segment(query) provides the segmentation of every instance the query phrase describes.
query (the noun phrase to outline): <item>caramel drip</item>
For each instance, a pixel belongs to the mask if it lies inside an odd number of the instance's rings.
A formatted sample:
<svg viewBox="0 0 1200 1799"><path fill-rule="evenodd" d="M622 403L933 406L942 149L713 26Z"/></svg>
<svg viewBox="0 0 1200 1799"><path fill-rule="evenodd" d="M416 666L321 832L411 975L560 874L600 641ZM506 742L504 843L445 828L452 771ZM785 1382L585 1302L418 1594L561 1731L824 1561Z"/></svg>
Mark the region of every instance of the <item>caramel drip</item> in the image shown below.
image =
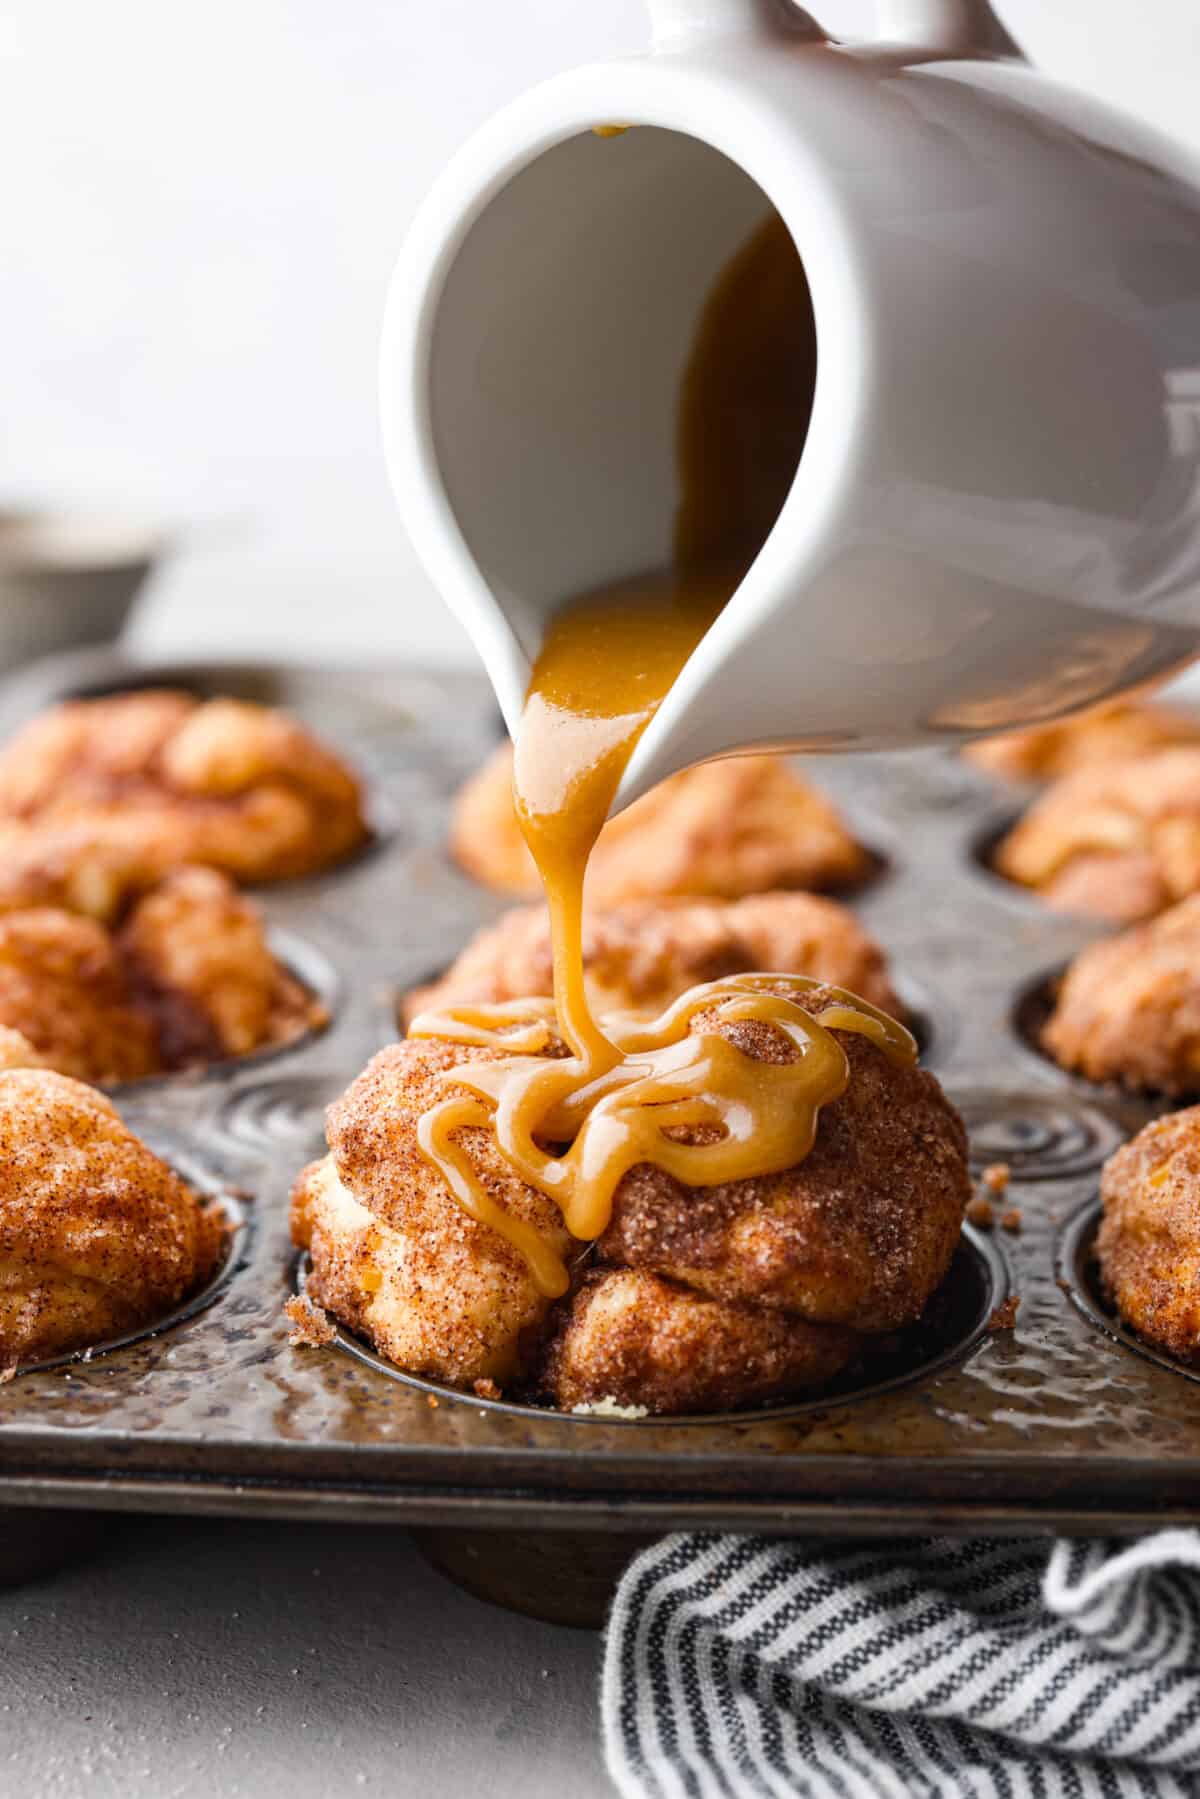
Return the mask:
<svg viewBox="0 0 1200 1799"><path fill-rule="evenodd" d="M578 602L552 621L534 671L517 739L514 764L514 799L520 827L545 885L551 918L558 1025L563 1040L594 1074L611 1065L620 1054L591 1016L583 980L582 933L583 883L588 857L606 819L630 754L686 660L725 602L728 585L718 580L680 582L670 576L633 583Z"/></svg>
<svg viewBox="0 0 1200 1799"><path fill-rule="evenodd" d="M577 600L552 621L532 676L516 743L513 795L520 826L545 886L552 928L554 999L470 1006L416 1018L409 1032L502 1052L446 1071L444 1081L455 1090L420 1119L419 1145L464 1210L518 1249L543 1294L557 1298L570 1284L565 1262L537 1230L509 1215L486 1191L459 1139L462 1132L486 1127L515 1175L554 1201L572 1238L588 1243L604 1234L621 1178L636 1165L650 1163L690 1188L779 1173L802 1160L813 1146L820 1110L846 1090L849 1061L834 1031L863 1034L896 1061L915 1061L916 1045L901 1025L846 992L815 1017L797 999L820 984L797 976L743 975L692 988L653 1020L593 1016L584 979L582 916L586 865L635 746L687 659L739 583L786 499L807 428L815 375L815 338L807 282L787 229L773 215L730 264L703 310L683 389L678 443L683 495L676 524L675 571L635 580ZM762 1060L740 1046L747 1026L770 1030L780 1056Z"/></svg>
<svg viewBox="0 0 1200 1799"><path fill-rule="evenodd" d="M917 1045L904 1027L858 998L835 989L836 1003L810 1014L793 997L822 985L800 976L742 975L700 985L681 996L654 1021L605 1019L613 1059L599 1072L582 1055L552 1056L541 1053L553 1042L555 1015L551 1001L465 1006L417 1017L409 1035L447 1039L504 1052L499 1060L470 1062L448 1073L446 1080L469 1092L450 1096L421 1119L420 1143L465 1208L524 1253L541 1292L555 1298L569 1286L567 1268L539 1235L498 1207L483 1191L453 1134L466 1125L488 1125L514 1173L554 1201L572 1237L592 1242L607 1229L618 1184L630 1168L649 1162L694 1189L777 1173L803 1160L813 1145L820 1109L845 1092L848 1060L833 1031L864 1034L896 1062L914 1062ZM787 1061L760 1061L722 1032L746 1024L769 1027L788 1051ZM701 1013L705 1029L691 1029Z"/></svg>

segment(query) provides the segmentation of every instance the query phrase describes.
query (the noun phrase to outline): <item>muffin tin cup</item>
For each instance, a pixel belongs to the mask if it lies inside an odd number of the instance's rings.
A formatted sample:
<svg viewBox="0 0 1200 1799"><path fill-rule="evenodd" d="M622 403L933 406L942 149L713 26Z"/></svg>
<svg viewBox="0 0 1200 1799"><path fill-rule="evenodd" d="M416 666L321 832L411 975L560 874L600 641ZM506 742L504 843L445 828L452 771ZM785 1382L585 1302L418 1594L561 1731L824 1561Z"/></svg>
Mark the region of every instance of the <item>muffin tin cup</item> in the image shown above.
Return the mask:
<svg viewBox="0 0 1200 1799"><path fill-rule="evenodd" d="M595 1536L691 1527L893 1536L937 1530L1123 1532L1200 1518L1200 1426L1193 1381L1094 1319L1062 1270L1060 1232L1095 1193L1103 1157L1160 1106L1080 1084L1031 1051L1013 1022L1018 998L1098 933L979 869L974 848L998 819L997 788L946 756L814 759L809 771L888 859L887 873L846 899L889 951L901 993L923 1024L933 1067L968 1119L976 1169L1004 1160L1012 1180L994 1207L1014 1228L963 1239L996 1300L987 1317L978 1293L959 1329L902 1369L781 1406L701 1418L623 1422L478 1399L404 1378L348 1335L325 1349L292 1348L283 1307L295 1284L287 1195L301 1166L321 1151L323 1109L394 1034L395 994L417 984L511 902L478 887L445 857L448 799L495 742L494 702L480 677L408 669L332 672L261 665L137 664L105 651L41 665L0 689L0 732L60 696L166 682L285 704L338 742L366 770L378 815L397 821L368 854L323 875L257 892L272 929L303 943L335 974L339 997L327 1030L264 1057L125 1088L116 1099L129 1124L188 1173L189 1156L216 1182L253 1193L253 1226L215 1291L158 1331L69 1366L23 1374L0 1389L0 1503L404 1521L440 1533L430 1553L465 1569L489 1530L574 1535L582 1562Z"/></svg>
<svg viewBox="0 0 1200 1799"><path fill-rule="evenodd" d="M970 1355L983 1341L994 1313L1009 1295L1011 1275L998 1242L966 1225L947 1277L926 1306L920 1322L866 1343L860 1360L843 1374L808 1393L737 1410L652 1417L614 1418L605 1422L622 1430L707 1427L823 1415L833 1406L846 1406L926 1380ZM462 1403L463 1394L455 1388L408 1373L386 1359L356 1333L337 1324L336 1348L382 1377L432 1398L437 1405ZM590 1413L565 1412L531 1401L471 1397L470 1403L479 1409L510 1417L554 1418L589 1430L596 1421ZM294 1291L301 1296L307 1292L310 1264L306 1253L296 1258L293 1277Z"/></svg>
<svg viewBox="0 0 1200 1799"><path fill-rule="evenodd" d="M1063 1289L1083 1317L1107 1339L1186 1381L1200 1384L1200 1366L1187 1364L1139 1335L1124 1322L1104 1289L1096 1253L1096 1240L1102 1216L1101 1200L1095 1196L1085 1202L1068 1218L1059 1235L1057 1246L1058 1278Z"/></svg>
<svg viewBox="0 0 1200 1799"><path fill-rule="evenodd" d="M195 1318L217 1302L246 1259L252 1216L244 1199L224 1185L210 1181L194 1171L186 1174L175 1158L168 1158L204 1203L219 1206L227 1224L218 1265L210 1277L178 1305L136 1327L90 1344L30 1363L18 1364L13 1379L78 1367L88 1369L106 1357L127 1348L160 1337Z"/></svg>

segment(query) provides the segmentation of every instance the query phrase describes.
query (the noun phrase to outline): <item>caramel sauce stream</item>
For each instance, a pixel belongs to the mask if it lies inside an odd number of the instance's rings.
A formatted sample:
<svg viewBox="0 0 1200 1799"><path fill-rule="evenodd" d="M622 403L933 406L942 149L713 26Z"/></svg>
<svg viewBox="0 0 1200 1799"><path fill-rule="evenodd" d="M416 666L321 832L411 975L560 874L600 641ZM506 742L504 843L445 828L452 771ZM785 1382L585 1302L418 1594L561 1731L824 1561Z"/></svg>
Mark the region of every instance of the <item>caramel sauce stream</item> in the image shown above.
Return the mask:
<svg viewBox="0 0 1200 1799"><path fill-rule="evenodd" d="M681 487L673 570L617 585L570 603L552 622L534 668L516 742L513 795L520 826L545 886L552 928L554 999L459 1007L415 1019L408 1032L501 1051L498 1059L467 1061L444 1077L456 1090L419 1120L418 1143L464 1209L520 1250L541 1292L556 1298L570 1286L565 1262L538 1231L512 1216L487 1193L458 1139L464 1128L489 1127L514 1174L554 1201L572 1238L590 1243L606 1230L619 1182L632 1167L649 1162L687 1186L701 1188L779 1172L802 1160L813 1146L820 1110L846 1090L849 1064L833 1030L863 1033L895 1060L915 1061L916 1046L905 1028L847 992L815 1017L796 1001L820 983L797 976L745 975L696 986L652 1020L593 1015L584 978L582 923L586 866L634 747L692 652L739 583L787 497L807 428L815 369L815 331L803 268L783 223L773 215L729 264L706 303L684 381L679 432ZM758 1060L721 1031L744 1025L770 1028L786 1060Z"/></svg>

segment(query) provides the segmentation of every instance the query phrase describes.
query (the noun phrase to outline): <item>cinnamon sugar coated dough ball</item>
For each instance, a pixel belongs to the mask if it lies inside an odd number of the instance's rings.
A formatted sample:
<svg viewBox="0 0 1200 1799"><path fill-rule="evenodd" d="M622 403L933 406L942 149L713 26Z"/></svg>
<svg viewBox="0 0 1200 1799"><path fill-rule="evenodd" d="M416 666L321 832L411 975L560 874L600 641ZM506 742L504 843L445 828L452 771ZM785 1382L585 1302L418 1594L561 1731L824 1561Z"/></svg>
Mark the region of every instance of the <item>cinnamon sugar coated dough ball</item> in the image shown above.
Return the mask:
<svg viewBox="0 0 1200 1799"><path fill-rule="evenodd" d="M222 1250L225 1226L220 1212L204 1206L176 1174L127 1129L106 1097L77 1081L47 1070L8 1069L0 1073L0 1367L7 1369L101 1342L165 1316L213 1275Z"/></svg>
<svg viewBox="0 0 1200 1799"><path fill-rule="evenodd" d="M1155 920L1089 946L1077 956L1063 978L1042 1036L1044 1047L1061 1066L1096 1082L1117 1081L1130 1087L1170 1093L1200 1092L1200 893L1176 905Z"/></svg>
<svg viewBox="0 0 1200 1799"><path fill-rule="evenodd" d="M295 1243L311 1251L312 1269L308 1292L316 1302L368 1337L382 1353L410 1372L464 1386L479 1380L509 1381L526 1369L551 1303L539 1293L524 1258L491 1228L470 1218L417 1147L417 1127L423 1113L446 1096L467 1092L438 1078L462 1062L497 1058L496 1051L436 1041L409 1040L380 1051L327 1115L328 1155L302 1173L293 1192L292 1225ZM573 1244L552 1201L519 1180L504 1160L489 1129L462 1129L456 1136L492 1198L515 1216L535 1226L560 1255L569 1256Z"/></svg>
<svg viewBox="0 0 1200 1799"><path fill-rule="evenodd" d="M995 864L1000 873L1035 890L1054 908L1129 923L1152 916L1200 889L1200 747L1167 749L1133 760L1084 769L1055 783L1037 800L996 849Z"/></svg>
<svg viewBox="0 0 1200 1799"><path fill-rule="evenodd" d="M589 993L597 1011L636 1011L654 1015L693 985L731 975L762 970L807 975L847 989L895 1016L903 1010L890 982L885 954L846 907L833 900L803 893L771 893L735 901L678 899L640 902L585 913L583 953ZM406 997L403 1009L406 1024L420 1012L441 1010L454 1005L553 995L552 960L548 913L542 905L513 910L477 933L441 980Z"/></svg>
<svg viewBox="0 0 1200 1799"><path fill-rule="evenodd" d="M67 702L34 719L0 752L0 817L26 830L29 881L37 882L36 845L28 842L28 828L51 833L46 852L60 885L75 880L117 887L121 898L135 880L145 884L182 863L204 863L241 880L268 881L300 876L333 865L355 850L367 837L359 781L336 754L286 713L226 698L202 702L184 693L145 690L107 698ZM86 863L82 877L71 866L72 856Z"/></svg>
<svg viewBox="0 0 1200 1799"><path fill-rule="evenodd" d="M153 1020L135 1006L125 969L109 933L94 921L52 909L37 909L0 916L0 1024L20 1034L49 1066L77 1078L106 1082L136 1079L160 1071L162 1066Z"/></svg>
<svg viewBox="0 0 1200 1799"><path fill-rule="evenodd" d="M1109 1159L1102 1174L1101 1193L1104 1214L1096 1243L1103 1281L1122 1318L1143 1338L1178 1358L1200 1366L1200 1106L1153 1121Z"/></svg>
<svg viewBox="0 0 1200 1799"><path fill-rule="evenodd" d="M20 1031L0 1025L0 1070L19 1068L35 1068L48 1066L45 1059Z"/></svg>
<svg viewBox="0 0 1200 1799"><path fill-rule="evenodd" d="M657 1414L728 1409L781 1398L832 1379L846 1367L860 1347L861 1339L850 1331L808 1323L800 1318L754 1305L720 1302L653 1274L629 1269L610 1269L589 1274L563 1314L560 1331L548 1346L543 1377L545 1392L561 1410L612 1403Z"/></svg>
<svg viewBox="0 0 1200 1799"><path fill-rule="evenodd" d="M628 900L675 895L734 897L781 888L832 888L861 882L871 870L870 854L856 842L830 802L778 756L751 756L701 764L670 777L607 823L590 860L586 891L591 906L612 906ZM540 883L519 831L511 799L512 748L504 743L460 792L454 810L450 844L459 863L486 887L531 897L540 895Z"/></svg>
<svg viewBox="0 0 1200 1799"><path fill-rule="evenodd" d="M599 1264L631 1273L620 1286L590 1280L552 1307L538 1295L523 1259L493 1232L469 1219L416 1146L421 1112L447 1093L436 1077L471 1058L500 1053L416 1038L382 1052L330 1113L330 1155L303 1173L293 1195L293 1234L312 1254L311 1296L408 1371L466 1386L479 1379L537 1381L542 1341L553 1344L543 1377L559 1396L619 1397L621 1403L683 1412L752 1401L826 1378L854 1354L858 1334L887 1332L918 1317L950 1266L970 1191L963 1126L932 1076L897 1064L858 1033L835 1031L851 1065L848 1091L821 1112L815 1146L804 1162L775 1176L692 1190L647 1164L630 1170L617 1187L612 1225L598 1245ZM572 1267L585 1249L567 1237L556 1207L512 1172L487 1129L457 1134L493 1199L543 1232ZM779 1062L795 1052L771 1026L723 1022L699 1013L695 1029L718 1028L750 1055ZM600 1333L610 1325L622 1347L605 1363L594 1363ZM817 987L799 1002L818 1014L834 996ZM620 1395L594 1392L618 1365L624 1371ZM653 1310L638 1318L636 1293L655 1299Z"/></svg>
<svg viewBox="0 0 1200 1799"><path fill-rule="evenodd" d="M963 754L988 771L1016 780L1046 781L1072 773L1078 769L1123 760L1174 745L1200 742L1200 716L1161 704L1119 702L1094 708L1067 718L969 744Z"/></svg>
<svg viewBox="0 0 1200 1799"><path fill-rule="evenodd" d="M136 903L123 927L114 934L93 919L50 907L0 914L0 1028L19 1035L38 1064L97 1083L126 1081L197 1066L288 1041L325 1021L324 1007L275 960L258 910L216 871L192 868L175 871Z"/></svg>
<svg viewBox="0 0 1200 1799"><path fill-rule="evenodd" d="M161 1057L168 1068L179 1068L246 1054L260 1048L286 1042L326 1021L326 1009L278 962L271 949L261 914L224 876L203 867L176 870L138 902L119 936L120 947L133 981L156 1021Z"/></svg>
<svg viewBox="0 0 1200 1799"><path fill-rule="evenodd" d="M162 874L163 855L146 837L143 821L112 817L104 820L42 825L0 820L0 913L44 906L58 908L109 924L115 922L136 895L154 884Z"/></svg>
<svg viewBox="0 0 1200 1799"><path fill-rule="evenodd" d="M859 1032L833 1032L849 1059L850 1079L844 1095L822 1110L814 1147L803 1161L782 1173L691 1190L649 1163L631 1170L617 1188L611 1225L598 1244L601 1260L657 1272L724 1301L751 1301L805 1318L867 1332L887 1332L917 1319L950 1265L970 1191L964 1126L933 1075L914 1066L897 1065ZM723 1033L763 1061L787 1060L792 1052L768 1026L746 1024L723 1027ZM817 1014L832 1000L829 990L817 988L797 998L804 1009ZM699 1031L707 1020L702 1012L693 1023Z"/></svg>

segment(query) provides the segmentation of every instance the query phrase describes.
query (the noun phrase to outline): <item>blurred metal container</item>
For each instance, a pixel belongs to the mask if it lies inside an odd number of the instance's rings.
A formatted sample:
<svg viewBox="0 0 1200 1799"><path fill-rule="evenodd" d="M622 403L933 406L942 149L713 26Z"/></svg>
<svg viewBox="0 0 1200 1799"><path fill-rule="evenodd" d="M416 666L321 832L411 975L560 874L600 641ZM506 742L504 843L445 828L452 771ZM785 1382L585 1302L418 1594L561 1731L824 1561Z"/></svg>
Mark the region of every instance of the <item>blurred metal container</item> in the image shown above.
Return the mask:
<svg viewBox="0 0 1200 1799"><path fill-rule="evenodd" d="M5 671L54 651L112 642L119 636L136 595L169 546L165 529L146 518L112 512L43 508L0 508L0 670Z"/></svg>

